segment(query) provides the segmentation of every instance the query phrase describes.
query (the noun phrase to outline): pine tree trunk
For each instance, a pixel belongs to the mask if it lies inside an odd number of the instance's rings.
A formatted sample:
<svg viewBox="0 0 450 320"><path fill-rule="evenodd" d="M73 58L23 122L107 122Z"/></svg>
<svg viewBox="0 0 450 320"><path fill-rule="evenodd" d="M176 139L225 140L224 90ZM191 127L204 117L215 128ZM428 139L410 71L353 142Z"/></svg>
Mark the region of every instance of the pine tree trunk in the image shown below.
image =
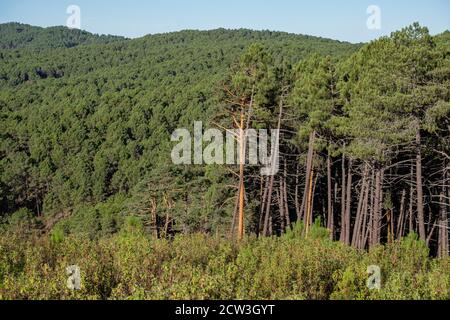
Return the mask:
<svg viewBox="0 0 450 320"><path fill-rule="evenodd" d="M311 195L310 213L310 217L309 220L311 224L311 226L314 222L314 212L315 196L316 186L317 188L318 175L315 175L315 177L313 181L313 185ZM314 169L313 171L313 178L314 176Z"/></svg>
<svg viewBox="0 0 450 320"><path fill-rule="evenodd" d="M305 216L304 215L306 204L307 198L306 200L307 195L308 194L304 192L303 194L302 201L300 209L300 217L299 221L300 221L304 220ZM305 180L305 188L306 190L306 185L307 183L305 178Z"/></svg>
<svg viewBox="0 0 450 320"><path fill-rule="evenodd" d="M270 178L265 179L263 178L265 181L264 191L261 202L260 215L259 224L257 229L259 234L263 231L264 223L265 212L265 208L267 201L268 192L270 180Z"/></svg>
<svg viewBox="0 0 450 320"><path fill-rule="evenodd" d="M367 164L364 169L362 180L362 184L360 193L359 198L357 210L352 239L352 246L354 247L358 247L358 243L361 236L360 235L362 222L363 210L364 203L366 191L367 175L367 170L368 172Z"/></svg>
<svg viewBox="0 0 450 320"><path fill-rule="evenodd" d="M375 197L375 177L376 173L372 168L372 172L370 180L370 204L369 209L370 215L369 224L367 228L367 231L366 238L369 243L370 248L374 246L374 241L373 243L374 235L373 237L374 223L374 217Z"/></svg>
<svg viewBox="0 0 450 320"><path fill-rule="evenodd" d="M294 195L295 201L295 206L297 218L297 222L301 220L301 212L299 204L299 164L297 164L296 167L297 167L296 171L295 188L295 197Z"/></svg>
<svg viewBox="0 0 450 320"><path fill-rule="evenodd" d="M333 239L334 229L334 219L332 197L332 176L331 178L332 171L332 167L330 154L328 152L327 159L327 208L328 212L327 221L327 227L330 232L331 238L332 239Z"/></svg>
<svg viewBox="0 0 450 320"><path fill-rule="evenodd" d="M233 215L232 223L230 231L230 237L233 238L234 238L235 233L236 229L236 224L239 211L240 190L240 185L239 183L237 195L235 202L235 205Z"/></svg>
<svg viewBox="0 0 450 320"><path fill-rule="evenodd" d="M375 182L374 204L373 211L374 221L373 219L372 241L372 245L376 245L380 244L381 226L381 222L382 200L382 169L377 169L376 173Z"/></svg>
<svg viewBox="0 0 450 320"><path fill-rule="evenodd" d="M357 248L362 249L366 248L368 230L371 230L370 229L367 224L368 216L369 200L369 196L371 185L371 181L366 181L366 187L363 204L362 210L363 214L362 231L357 244Z"/></svg>
<svg viewBox="0 0 450 320"><path fill-rule="evenodd" d="M287 179L287 164L285 159L285 167L283 185L283 190L284 200L285 216L286 220L287 228L291 228L291 223L289 209L288 198Z"/></svg>
<svg viewBox="0 0 450 320"><path fill-rule="evenodd" d="M272 234L273 230L271 215L271 210L272 198L273 188L275 176L273 173L270 177L269 187L268 192L267 199L267 203L265 207L266 212L265 213L264 225L263 232L264 236L267 236ZM281 128L281 125L283 113L283 101L281 98L279 108L278 126L278 130L282 129ZM279 159L276 159L272 158L271 161L271 165L275 165L274 164L275 161L279 161ZM279 154L276 155L279 156Z"/></svg>
<svg viewBox="0 0 450 320"><path fill-rule="evenodd" d="M412 164L411 169L411 178L410 185L411 185L410 189L409 208L409 233L415 232L414 231L413 217L414 215L413 209L414 195L413 181L414 173L414 167Z"/></svg>
<svg viewBox="0 0 450 320"><path fill-rule="evenodd" d="M405 217L405 204L406 194L406 190L403 190L401 198L400 207L400 212L399 219L397 223L397 228L396 237L397 239L401 239L404 235Z"/></svg>
<svg viewBox="0 0 450 320"><path fill-rule="evenodd" d="M352 193L351 195L352 187L352 161L353 160L349 159L348 168L347 188L346 195L346 200L345 221L345 243L350 246L350 242L351 214L351 205Z"/></svg>
<svg viewBox="0 0 450 320"><path fill-rule="evenodd" d="M393 217L392 210L390 209L388 209L386 214L387 222L387 240L389 244L393 242L393 226L392 228L393 222Z"/></svg>
<svg viewBox="0 0 450 320"><path fill-rule="evenodd" d="M346 202L345 200L346 196L346 177L345 160L345 156L343 152L342 159L342 175L341 196L341 229L340 240L341 242L345 242L346 235L345 234L345 222Z"/></svg>
<svg viewBox="0 0 450 320"><path fill-rule="evenodd" d="M440 193L440 210L439 233L439 237L438 252L440 258L445 258L449 256L449 243L448 218L446 193L449 193L446 189L446 178L447 172L445 168L442 180L442 189ZM445 161L444 163L444 169L445 167Z"/></svg>
<svg viewBox="0 0 450 320"><path fill-rule="evenodd" d="M310 224L310 216L312 192L313 186L312 187L314 173L313 172L314 145L316 132L314 130L310 135L308 149L307 161L306 176L305 190L304 194L306 195L306 204L304 212L304 216L306 229L308 229Z"/></svg>
<svg viewBox="0 0 450 320"><path fill-rule="evenodd" d="M313 182L314 172L312 169L309 177L308 188L308 193L307 191L308 197L307 202L305 215L305 219L306 235L308 235L309 230L311 223L312 208L313 196Z"/></svg>
<svg viewBox="0 0 450 320"><path fill-rule="evenodd" d="M240 156L239 177L240 184L239 191L239 210L238 239L241 240L244 238L244 207L245 203L244 199L245 191L244 179L245 157L245 136L244 129L245 117L243 112L241 112L240 134L239 135Z"/></svg>
<svg viewBox="0 0 450 320"><path fill-rule="evenodd" d="M281 180L280 178L280 183L278 191L277 189L278 204L279 202L280 220L280 225L281 233L284 233L286 229L285 228L285 223L286 219L285 216L285 212L283 196L283 185Z"/></svg>
<svg viewBox="0 0 450 320"><path fill-rule="evenodd" d="M268 192L267 201L265 208L266 212L265 213L265 218L264 222L263 235L265 236L269 236L269 230L271 222L271 216L270 218L271 212L272 197L274 181L274 176L271 176L270 179Z"/></svg>
<svg viewBox="0 0 450 320"><path fill-rule="evenodd" d="M420 130L418 130L416 136L417 151L416 162L416 178L417 200L417 214L419 230L419 237L425 242L427 238L425 229L424 216L423 193L422 165L421 142L421 137Z"/></svg>

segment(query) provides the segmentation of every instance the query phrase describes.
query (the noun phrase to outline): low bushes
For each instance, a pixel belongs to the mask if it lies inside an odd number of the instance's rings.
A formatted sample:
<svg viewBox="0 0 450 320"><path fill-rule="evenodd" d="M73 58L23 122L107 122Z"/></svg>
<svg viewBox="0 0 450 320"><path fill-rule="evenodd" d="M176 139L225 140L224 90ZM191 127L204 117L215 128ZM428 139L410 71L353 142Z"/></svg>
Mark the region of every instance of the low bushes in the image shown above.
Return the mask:
<svg viewBox="0 0 450 320"><path fill-rule="evenodd" d="M298 228L279 238L247 239L239 244L225 239L198 234L187 236L179 236L172 240L151 240L138 228L126 228L116 235L93 240L86 236L39 236L10 233L0 235L0 299L450 299L450 260L435 260L428 258L428 248L413 235L389 246L381 246L368 253L358 251L328 239L326 232L314 228L306 239ZM73 291L67 288L66 267L77 264L81 272L81 289ZM380 266L382 286L380 290L369 290L366 283L368 278L367 269L371 265Z"/></svg>

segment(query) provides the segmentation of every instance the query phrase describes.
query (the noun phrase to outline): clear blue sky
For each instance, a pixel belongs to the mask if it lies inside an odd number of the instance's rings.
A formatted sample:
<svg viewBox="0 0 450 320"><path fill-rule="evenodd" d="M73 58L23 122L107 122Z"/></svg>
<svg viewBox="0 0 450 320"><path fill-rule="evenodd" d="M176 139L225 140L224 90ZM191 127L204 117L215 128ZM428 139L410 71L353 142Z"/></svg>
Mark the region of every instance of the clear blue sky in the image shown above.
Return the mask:
<svg viewBox="0 0 450 320"><path fill-rule="evenodd" d="M354 42L367 41L390 33L416 21L430 28L431 33L436 34L450 28L450 0L271 0L102 0L0 0L0 23L15 21L40 26L65 25L68 17L66 10L69 5L74 4L81 8L81 28L94 33L121 35L134 38L149 34L191 29L238 28L263 29L313 35ZM369 30L365 24L369 16L366 12L369 5L378 5L381 10L381 30Z"/></svg>

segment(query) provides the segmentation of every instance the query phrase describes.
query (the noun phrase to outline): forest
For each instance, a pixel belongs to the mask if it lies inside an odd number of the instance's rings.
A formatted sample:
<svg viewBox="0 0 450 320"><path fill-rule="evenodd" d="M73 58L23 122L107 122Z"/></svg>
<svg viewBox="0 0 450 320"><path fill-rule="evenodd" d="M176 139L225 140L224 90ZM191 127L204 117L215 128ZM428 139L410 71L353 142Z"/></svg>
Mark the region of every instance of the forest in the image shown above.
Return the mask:
<svg viewBox="0 0 450 320"><path fill-rule="evenodd" d="M152 35L136 39L97 35L61 27L41 28L15 23L0 24L0 105L1 109L0 152L0 299L420 299L450 299L449 219L450 215L450 31L432 37L427 28L416 23L370 43L354 44L310 36L268 31L237 30L187 31ZM264 176L257 165L173 165L170 155L174 144L170 136L177 128L192 128L194 121L202 121L207 128L280 129L278 174ZM84 279L81 291L67 291L65 268L71 264L80 265ZM380 265L384 278L382 290L370 291L366 286L367 266Z"/></svg>

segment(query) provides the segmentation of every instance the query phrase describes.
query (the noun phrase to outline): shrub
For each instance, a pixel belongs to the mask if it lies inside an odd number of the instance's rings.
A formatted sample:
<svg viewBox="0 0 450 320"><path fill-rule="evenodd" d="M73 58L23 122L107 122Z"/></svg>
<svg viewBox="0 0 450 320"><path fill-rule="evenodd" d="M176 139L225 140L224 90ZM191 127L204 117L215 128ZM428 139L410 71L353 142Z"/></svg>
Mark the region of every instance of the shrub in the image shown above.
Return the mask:
<svg viewBox="0 0 450 320"><path fill-rule="evenodd" d="M376 247L368 253L360 251L330 240L327 232L317 223L310 230L307 238L304 234L302 225L298 225L281 238L249 238L239 244L226 239L198 234L187 236L177 236L173 240L151 239L147 236L139 220L131 218L125 221L121 232L98 239L90 239L80 234L62 236L61 232L56 230L47 237L10 231L0 234L0 299L263 299L450 299L450 259L429 259L426 246L413 235L391 245ZM369 290L366 284L368 276L366 268L372 264L381 268L382 282L381 290ZM81 273L81 289L73 291L67 288L66 268L73 265L79 266Z"/></svg>

